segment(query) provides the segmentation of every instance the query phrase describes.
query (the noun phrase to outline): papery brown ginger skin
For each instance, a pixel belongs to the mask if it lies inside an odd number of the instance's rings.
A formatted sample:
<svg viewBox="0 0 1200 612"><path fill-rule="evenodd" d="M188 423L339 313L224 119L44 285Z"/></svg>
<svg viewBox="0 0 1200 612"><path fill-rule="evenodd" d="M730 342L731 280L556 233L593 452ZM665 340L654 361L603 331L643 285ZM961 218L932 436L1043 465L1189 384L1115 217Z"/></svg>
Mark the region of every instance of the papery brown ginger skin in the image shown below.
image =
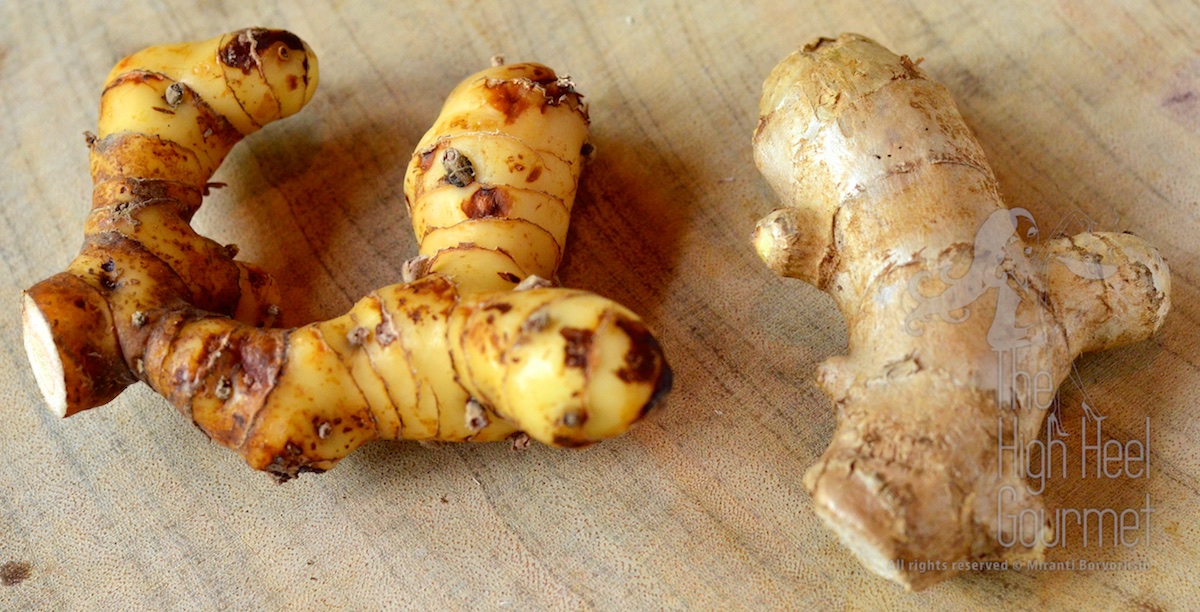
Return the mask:
<svg viewBox="0 0 1200 612"><path fill-rule="evenodd" d="M1001 445L1036 438L1053 398L1054 388L1033 388L1013 371L1046 377L1056 388L1080 353L1143 340L1159 329L1169 308L1170 277L1165 261L1148 243L1128 233L1089 232L1027 245L1022 236L1033 219L1023 210L1007 210L982 149L964 123L949 93L913 62L860 35L845 34L835 39L823 38L792 54L777 66L765 82L754 143L755 163L786 206L760 220L753 239L760 258L779 274L806 281L832 296L848 322L849 353L821 364L817 381L837 406L838 425L829 448L803 477L817 513L870 570L917 591L955 574L954 561L1040 558L1053 532L1034 518L1043 502L1026 487L1014 456L1000 456Z"/></svg>

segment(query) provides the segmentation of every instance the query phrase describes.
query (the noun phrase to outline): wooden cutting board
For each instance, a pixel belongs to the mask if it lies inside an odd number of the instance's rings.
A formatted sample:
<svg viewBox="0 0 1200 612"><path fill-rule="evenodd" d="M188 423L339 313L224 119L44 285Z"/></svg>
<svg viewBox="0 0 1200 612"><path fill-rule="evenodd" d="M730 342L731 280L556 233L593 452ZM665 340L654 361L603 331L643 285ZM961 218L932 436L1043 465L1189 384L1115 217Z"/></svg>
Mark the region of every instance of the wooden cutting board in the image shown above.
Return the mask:
<svg viewBox="0 0 1200 612"><path fill-rule="evenodd" d="M476 608L492 609L937 608L1195 609L1200 565L1200 375L1197 224L1200 219L1200 7L1193 2L873 2L675 3L613 0L594 7L524 1L371 3L206 1L146 3L8 2L0 10L1 253L8 264L0 331L0 609L279 609ZM401 200L404 165L453 84L497 55L546 63L573 76L590 102L598 156L584 177L562 280L619 299L657 328L676 372L676 389L666 408L624 437L575 452L536 446L520 454L503 445L374 444L356 453L331 472L278 486L208 440L142 385L107 406L61 421L45 412L20 344L19 290L61 269L77 251L90 191L83 131L95 129L100 86L117 59L146 45L203 38L252 24L287 28L303 36L320 55L321 89L304 113L249 138L226 162L215 179L225 183L195 220L202 233L241 246L242 257L269 268L284 288L289 325L334 316L371 289L394 282L415 245ZM1060 394L1071 454L1079 455L1084 400L1104 417L1104 439L1149 443L1150 478L1084 479L1076 470L1046 482L1050 508L1153 509L1149 541L1128 547L1071 541L1048 556L1077 569L974 572L911 595L865 571L817 520L799 477L825 447L834 425L833 407L811 382L818 362L846 351L845 324L829 298L800 282L777 279L756 258L747 241L755 220L777 204L752 164L750 145L761 81L776 62L803 42L844 31L858 31L916 58L952 91L992 162L1009 204L1033 210L1045 232L1059 227L1131 230L1160 247L1172 266L1175 306L1162 332L1150 342L1083 358Z"/></svg>

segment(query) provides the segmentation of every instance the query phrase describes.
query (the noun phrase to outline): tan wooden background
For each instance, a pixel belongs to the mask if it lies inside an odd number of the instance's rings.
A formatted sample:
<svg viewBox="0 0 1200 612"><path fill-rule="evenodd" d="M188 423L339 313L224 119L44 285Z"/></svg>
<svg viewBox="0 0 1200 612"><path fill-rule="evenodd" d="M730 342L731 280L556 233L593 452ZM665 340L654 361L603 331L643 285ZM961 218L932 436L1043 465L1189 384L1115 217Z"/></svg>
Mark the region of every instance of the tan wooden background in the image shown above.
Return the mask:
<svg viewBox="0 0 1200 612"><path fill-rule="evenodd" d="M1094 608L1157 610L1200 607L1200 395L1197 281L1200 276L1200 8L1195 1L843 2L562 2L202 2L0 2L0 252L7 269L0 286L0 564L27 579L0 587L0 609L364 609L414 607L435 609ZM678 377L668 407L626 436L580 451L477 446L370 445L329 473L278 486L205 438L143 385L109 405L61 422L44 411L20 342L18 291L65 266L78 248L90 190L82 131L94 129L100 84L116 59L149 44L204 38L250 24L292 28L320 55L321 89L304 113L252 137L232 155L216 177L230 186L213 194L195 224L272 271L284 287L289 325L340 314L366 291L398 280L399 266L416 249L402 204L402 174L408 157L453 84L497 53L569 71L591 103L598 157L585 176L562 279L628 303L658 329ZM773 278L747 245L754 220L774 207L774 198L753 167L749 141L761 82L773 64L803 42L842 31L858 31L925 61L923 67L948 85L995 167L1009 204L1033 210L1046 231L1082 212L1103 229L1131 230L1159 245L1172 266L1175 308L1156 340L1080 360L1078 378L1113 440L1139 439L1150 417L1151 479L1051 479L1045 495L1051 507L1135 508L1149 495L1154 509L1150 543L1128 548L1070 543L1050 560L1147 561L1142 571L991 572L966 575L915 596L866 573L820 524L798 479L826 445L834 423L832 407L810 382L818 362L845 349L844 323L829 299L804 284ZM1075 453L1082 392L1069 383L1060 394Z"/></svg>

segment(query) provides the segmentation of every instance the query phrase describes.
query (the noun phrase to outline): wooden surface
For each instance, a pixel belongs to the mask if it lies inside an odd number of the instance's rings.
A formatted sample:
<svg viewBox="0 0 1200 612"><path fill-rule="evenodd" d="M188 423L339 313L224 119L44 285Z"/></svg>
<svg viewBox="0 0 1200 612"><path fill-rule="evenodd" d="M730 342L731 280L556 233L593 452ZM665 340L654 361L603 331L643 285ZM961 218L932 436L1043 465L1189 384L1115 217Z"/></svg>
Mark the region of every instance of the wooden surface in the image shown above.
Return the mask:
<svg viewBox="0 0 1200 612"><path fill-rule="evenodd" d="M0 9L0 249L7 264L0 321L0 573L22 582L0 586L0 609L372 609L386 607L515 609L928 608L969 607L1159 609L1200 607L1200 457L1197 222L1200 217L1200 7L1194 2L875 2L676 3L608 2L596 9L528 2L395 2L389 10L351 2L209 2L5 2ZM398 280L400 263L415 251L401 192L404 164L452 85L496 54L546 63L573 76L591 103L597 160L586 172L562 278L566 284L601 292L639 310L658 331L678 374L668 407L624 437L577 452L535 447L517 454L504 445L425 447L375 443L326 473L279 486L203 436L144 386L133 387L112 404L63 421L44 410L20 342L18 291L64 267L80 244L90 190L82 131L95 129L100 84L116 59L149 44L205 38L249 24L285 27L303 36L320 55L321 89L304 113L254 136L233 153L215 178L230 185L211 196L195 225L270 270L284 287L289 325L340 314L366 291ZM1150 479L1081 479L1076 471L1046 483L1049 507L1138 509L1148 494L1154 509L1150 542L1127 548L1070 542L1049 559L1149 563L1140 571L1000 571L968 574L920 594L910 594L865 572L815 517L799 477L825 447L835 419L830 403L811 383L817 363L845 350L844 323L829 299L803 283L777 279L758 262L747 241L755 220L776 204L754 168L749 143L762 79L776 62L800 44L842 31L859 31L914 57L949 87L992 162L1009 203L1032 210L1047 231L1083 212L1103 229L1131 230L1159 246L1173 268L1174 311L1155 340L1083 359L1061 395L1072 454L1078 454L1082 399L1106 416L1105 438L1139 440L1149 417Z"/></svg>

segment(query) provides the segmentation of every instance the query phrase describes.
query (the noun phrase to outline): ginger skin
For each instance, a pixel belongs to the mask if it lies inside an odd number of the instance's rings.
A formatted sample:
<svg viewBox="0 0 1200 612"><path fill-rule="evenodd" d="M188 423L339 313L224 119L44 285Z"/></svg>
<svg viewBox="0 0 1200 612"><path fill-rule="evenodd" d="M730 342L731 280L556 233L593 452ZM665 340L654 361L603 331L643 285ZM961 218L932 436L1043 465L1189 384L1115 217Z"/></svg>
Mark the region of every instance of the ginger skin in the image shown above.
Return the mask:
<svg viewBox="0 0 1200 612"><path fill-rule="evenodd" d="M1028 213L1004 208L993 173L947 91L908 60L863 37L847 34L808 45L781 62L766 80L754 140L755 162L787 207L760 220L753 239L760 257L781 276L802 279L832 296L848 321L849 355L830 358L818 368L818 383L837 406L837 428L830 446L803 478L817 513L870 570L916 591L954 575L953 561L1040 558L1053 535L1047 524L1001 520L996 506L1001 489L1012 517L1025 509L1042 510L1041 498L1028 490L1009 457L1000 469L999 446L1037 437L1054 391L1035 388L1010 372L1047 374L1056 389L1079 354L1143 340L1159 329L1169 308L1170 277L1166 264L1155 249L1131 234L1092 232L1027 245L1016 229ZM917 572L908 562L945 561L945 569ZM1001 545L1014 540L1016 531L1033 544ZM1007 375L997 373L1000 358L1006 358Z"/></svg>
<svg viewBox="0 0 1200 612"><path fill-rule="evenodd" d="M111 74L101 102L100 132L91 142L95 194L84 249L67 270L26 290L23 307L27 353L48 405L61 417L104 404L139 379L164 396L213 440L239 452L251 466L285 481L304 471L326 471L361 444L378 439L490 441L521 434L557 446L581 446L624 432L669 391L672 376L656 340L636 315L616 303L583 291L543 288L531 274L553 275L559 261L587 134L586 111L569 85L551 95L542 82L468 79L446 104L471 103L472 82L503 89L509 127L474 139L491 152L475 155L471 172L437 163L428 188L473 175L482 183L510 150L557 156L531 195L541 199L529 207L499 179L486 185L494 204L462 220L463 203L408 193L424 256L405 268L406 282L373 291L343 316L293 329L267 329L279 314L277 291L264 271L233 260L233 251L198 235L188 225L218 164L242 135L299 110L311 97L317 82L316 58L305 44L288 32L250 29L203 42L150 48L123 60ZM549 68L518 65L506 70L542 72L558 83ZM573 142L574 153L555 146ZM559 211L546 218L549 203Z"/></svg>

